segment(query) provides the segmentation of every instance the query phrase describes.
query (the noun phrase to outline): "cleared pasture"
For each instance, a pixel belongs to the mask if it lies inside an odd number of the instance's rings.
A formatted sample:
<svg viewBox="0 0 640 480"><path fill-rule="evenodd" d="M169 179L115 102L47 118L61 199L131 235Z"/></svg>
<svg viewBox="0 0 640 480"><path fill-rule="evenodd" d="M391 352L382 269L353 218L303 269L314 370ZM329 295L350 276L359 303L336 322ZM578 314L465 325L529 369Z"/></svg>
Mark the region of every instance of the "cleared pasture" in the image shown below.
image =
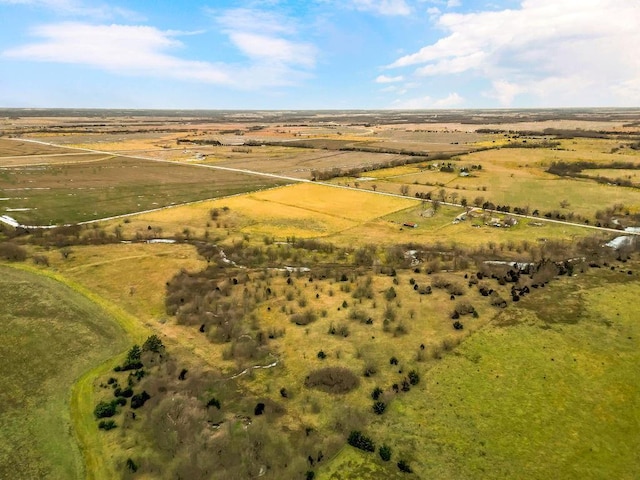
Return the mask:
<svg viewBox="0 0 640 480"><path fill-rule="evenodd" d="M80 222L183 203L235 194L275 186L286 182L238 173L182 165L118 157L90 163L6 168L0 169L0 190L4 199L3 210L23 224L32 225L45 225Z"/></svg>
<svg viewBox="0 0 640 480"><path fill-rule="evenodd" d="M403 159L404 155L345 151L273 146L257 147L247 147L248 151L244 151L237 147L213 147L211 151L202 150L194 146L189 148L194 151L201 151L208 156L202 163L278 174L307 179L311 178L313 170L324 171L329 171L335 168L344 170L373 165L379 163L397 161Z"/></svg>
<svg viewBox="0 0 640 480"><path fill-rule="evenodd" d="M95 162L112 158L114 156L107 154L94 154L82 152L74 153L38 155L3 157L0 161L0 170L9 167L22 167L48 165L72 164L74 163Z"/></svg>
<svg viewBox="0 0 640 480"><path fill-rule="evenodd" d="M60 283L33 273L0 266L0 291L4 302L0 314L0 355L3 371L0 393L0 478L85 478L82 456L72 432L70 413L70 389L82 373L124 349L126 345L125 333L102 309L83 296Z"/></svg>
<svg viewBox="0 0 640 480"><path fill-rule="evenodd" d="M440 190L444 188L445 200L459 202L464 198L471 206L477 197L495 204L530 208L541 212L558 210L565 214L574 213L592 219L596 211L621 203L634 212L640 210L640 190L629 188L622 188L612 185L600 184L592 180L555 176L544 171L555 161L571 162L590 161L605 164L613 162L637 162L639 158L634 151L626 150L632 154L604 153L595 148L599 139L564 140L563 142L577 142L575 151L534 148L526 149L507 148L479 152L463 155L451 162L457 169L481 164L482 170L473 170L469 177L460 177L458 169L452 173L421 169L418 164L367 172L366 176L376 180L359 181L361 188L371 189L374 184L378 191L400 193L400 184L409 187L409 195L413 196L416 192L431 193L432 198L440 198ZM613 178L624 177L638 172L610 169L584 170L586 174L600 174L606 176L605 172ZM337 183L353 183L359 180L342 178L333 181ZM567 201L568 207L560 207Z"/></svg>
<svg viewBox="0 0 640 480"><path fill-rule="evenodd" d="M0 158L5 157L19 156L36 155L34 156L43 155L69 153L74 153L75 151L70 149L32 142L28 142L19 140L12 140L4 138L0 138Z"/></svg>
<svg viewBox="0 0 640 480"><path fill-rule="evenodd" d="M592 271L587 279L561 280L501 313L490 326L464 340L453 355L447 356L424 376L424 381L417 388L419 395L409 395L394 402L388 415L380 418L369 431L375 440L388 442L398 458L407 458L420 478L519 478L525 471L527 478L636 478L640 472L638 417L640 410L640 392L637 388L639 327L634 318L635 299L640 292L637 281L628 279L626 271L600 277ZM349 474L359 478L373 478L359 472L380 464L375 455L347 449L317 475L322 479L346 478L341 474L353 464Z"/></svg>
<svg viewBox="0 0 640 480"><path fill-rule="evenodd" d="M308 238L325 237L353 227L359 224L417 204L417 200L376 195L371 192L343 189L310 183L303 183L244 195L191 205L182 206L132 217L127 224L121 225L126 236L153 234L153 230L159 228L166 236L189 229L194 236L202 236L207 231L213 236L226 236L231 231L240 232L260 239L264 236L271 236L282 241L288 237ZM209 214L215 208L222 212L219 218L213 220Z"/></svg>

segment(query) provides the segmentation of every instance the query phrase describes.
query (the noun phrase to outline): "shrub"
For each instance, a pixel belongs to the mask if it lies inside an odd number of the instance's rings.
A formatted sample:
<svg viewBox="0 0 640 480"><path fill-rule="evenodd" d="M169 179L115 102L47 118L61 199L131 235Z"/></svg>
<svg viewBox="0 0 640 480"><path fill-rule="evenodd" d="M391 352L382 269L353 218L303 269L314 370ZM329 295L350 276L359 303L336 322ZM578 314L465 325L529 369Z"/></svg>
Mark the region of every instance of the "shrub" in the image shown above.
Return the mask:
<svg viewBox="0 0 640 480"><path fill-rule="evenodd" d="M142 349L144 351L150 351L155 353L159 353L164 347L164 346L160 338L156 335L152 335L147 338L143 344Z"/></svg>
<svg viewBox="0 0 640 480"><path fill-rule="evenodd" d="M110 402L100 401L96 406L94 410L94 414L97 419L111 417L116 414L116 403Z"/></svg>
<svg viewBox="0 0 640 480"><path fill-rule="evenodd" d="M216 407L218 410L221 409L221 404L219 400L217 398L213 397L207 402L207 408L212 407Z"/></svg>
<svg viewBox="0 0 640 480"><path fill-rule="evenodd" d="M359 380L355 374L345 367L326 367L312 372L305 378L305 386L311 388L316 388L329 393L346 393L356 388L359 384Z"/></svg>
<svg viewBox="0 0 640 480"><path fill-rule="evenodd" d="M38 265L42 265L48 267L49 267L49 258L45 255L35 255L34 254L33 259L34 264Z"/></svg>
<svg viewBox="0 0 640 480"><path fill-rule="evenodd" d="M419 383L420 379L420 377L416 370L411 370L408 374L409 381L411 385L416 385Z"/></svg>
<svg viewBox="0 0 640 480"><path fill-rule="evenodd" d="M401 323L397 325L394 330L394 336L398 336L407 334L408 332L408 330L405 324L403 323Z"/></svg>
<svg viewBox="0 0 640 480"><path fill-rule="evenodd" d="M386 462L390 460L392 455L392 451L390 447L388 445L384 444L379 448L379 454L382 460Z"/></svg>
<svg viewBox="0 0 640 480"><path fill-rule="evenodd" d="M393 355L390 359L390 364L393 365L398 365L398 359L394 356Z"/></svg>
<svg viewBox="0 0 640 480"><path fill-rule="evenodd" d="M111 430L117 427L116 422L113 420L103 420L99 422L98 427L99 429L104 430L106 431Z"/></svg>
<svg viewBox="0 0 640 480"><path fill-rule="evenodd" d="M390 301L396 298L397 294L394 288L395 287L390 287L389 289L385 291L385 299L388 301Z"/></svg>
<svg viewBox="0 0 640 480"><path fill-rule="evenodd" d="M365 364L363 371L363 375L366 377L370 377L376 374L377 372L377 368L374 363L370 361Z"/></svg>
<svg viewBox="0 0 640 480"><path fill-rule="evenodd" d="M150 397L150 395L145 391L142 392L142 393L134 395L131 399L131 408L133 409L141 408Z"/></svg>
<svg viewBox="0 0 640 480"><path fill-rule="evenodd" d="M371 394L371 398L375 401L377 401L380 397L382 395L383 391L380 387L375 387Z"/></svg>
<svg viewBox="0 0 640 480"><path fill-rule="evenodd" d="M458 283L452 283L445 288L450 295L459 296L464 294L464 288Z"/></svg>
<svg viewBox="0 0 640 480"><path fill-rule="evenodd" d="M141 360L141 355L142 351L140 347L136 343L129 351L124 363L122 366L118 366L113 370L118 371L123 371L139 369L143 367Z"/></svg>
<svg viewBox="0 0 640 480"><path fill-rule="evenodd" d="M133 394L133 390L129 387L122 389L119 387L114 390L114 396L119 397L130 398Z"/></svg>
<svg viewBox="0 0 640 480"><path fill-rule="evenodd" d="M453 324L454 329L458 330L462 330L464 328L463 324L459 321L455 321Z"/></svg>
<svg viewBox="0 0 640 480"><path fill-rule="evenodd" d="M318 358L322 360L326 358L326 354L322 350L317 353L317 358Z"/></svg>
<svg viewBox="0 0 640 480"><path fill-rule="evenodd" d="M299 314L295 314L290 317L291 322L301 326L307 325L317 320L317 316L315 312L311 310L308 310Z"/></svg>
<svg viewBox="0 0 640 480"><path fill-rule="evenodd" d="M126 467L130 472L135 473L138 469L138 467L136 463L130 458L128 458L126 462Z"/></svg>
<svg viewBox="0 0 640 480"><path fill-rule="evenodd" d="M383 414L386 409L386 405L384 402L380 401L376 401L373 405L373 412L379 415Z"/></svg>
<svg viewBox="0 0 640 480"><path fill-rule="evenodd" d="M27 251L22 247L12 242L4 242L0 244L0 259L11 261L24 261L27 256Z"/></svg>
<svg viewBox="0 0 640 480"><path fill-rule="evenodd" d="M412 473L413 471L409 464L404 460L402 459L398 461L397 465L399 469L403 472L408 473Z"/></svg>
<svg viewBox="0 0 640 480"><path fill-rule="evenodd" d="M257 416L262 415L264 412L265 408L265 404L261 402L257 404L254 409L254 414Z"/></svg>
<svg viewBox="0 0 640 480"><path fill-rule="evenodd" d="M348 441L349 445L364 451L373 452L375 451L375 445L371 438L367 437L359 431L352 431L348 437Z"/></svg>

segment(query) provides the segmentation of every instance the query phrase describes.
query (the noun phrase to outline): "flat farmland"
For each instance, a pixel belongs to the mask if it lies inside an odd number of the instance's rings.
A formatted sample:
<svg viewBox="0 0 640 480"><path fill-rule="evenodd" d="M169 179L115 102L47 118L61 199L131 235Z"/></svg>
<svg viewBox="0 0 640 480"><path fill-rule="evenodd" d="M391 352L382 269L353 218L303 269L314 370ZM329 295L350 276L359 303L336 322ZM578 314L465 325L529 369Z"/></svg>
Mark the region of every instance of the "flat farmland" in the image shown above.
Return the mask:
<svg viewBox="0 0 640 480"><path fill-rule="evenodd" d="M0 162L4 157L23 156L32 155L36 156L41 155L59 154L68 153L77 153L77 151L70 149L54 146L50 146L45 144L0 138Z"/></svg>
<svg viewBox="0 0 640 480"><path fill-rule="evenodd" d="M0 169L0 190L3 201L3 212L24 224L44 225L79 222L162 207L170 205L230 195L265 188L284 183L276 180L236 173L176 164L165 163L122 157L116 157L111 159L88 163L23 167L8 167Z"/></svg>
<svg viewBox="0 0 640 480"><path fill-rule="evenodd" d="M124 235L129 236L137 234L146 235L149 226L170 235L187 229L195 235L200 237L207 230L214 235L226 234L230 230L258 236L272 236L282 241L288 237L310 238L326 237L396 211L416 206L418 202L414 199L397 198L373 194L372 192L349 190L309 183L304 183L245 195L178 207L131 217L129 223L122 225ZM212 209L220 210L220 216L214 220L209 216Z"/></svg>
<svg viewBox="0 0 640 480"><path fill-rule="evenodd" d="M206 159L200 163L210 164L273 173L300 178L310 179L312 170L326 171L336 168L346 170L353 168L372 165L383 162L392 162L406 157L402 155L317 149L281 146L248 147L245 151L238 147L216 147L206 150L190 145L189 150L196 152L201 152L206 155Z"/></svg>
<svg viewBox="0 0 640 480"><path fill-rule="evenodd" d="M10 156L0 158L0 168L9 167L20 167L46 165L57 165L74 163L93 162L113 158L113 155L81 152L76 151L76 153L52 154L40 155Z"/></svg>

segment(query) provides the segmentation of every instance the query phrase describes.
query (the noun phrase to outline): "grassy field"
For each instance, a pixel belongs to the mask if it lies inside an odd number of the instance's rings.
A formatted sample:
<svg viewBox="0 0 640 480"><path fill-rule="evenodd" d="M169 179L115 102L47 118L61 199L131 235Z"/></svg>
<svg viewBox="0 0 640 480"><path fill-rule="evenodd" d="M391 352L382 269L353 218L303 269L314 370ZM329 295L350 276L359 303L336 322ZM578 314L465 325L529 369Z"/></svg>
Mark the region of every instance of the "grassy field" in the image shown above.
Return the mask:
<svg viewBox="0 0 640 480"><path fill-rule="evenodd" d="M279 240L284 240L288 237L312 238L329 236L396 211L414 206L419 202L410 198L397 198L307 183L268 190L251 194L174 208L133 217L129 223L121 225L126 235L147 235L148 227L159 228L167 235L182 231L186 228L195 235L202 237L208 230L211 237L226 237L229 232L247 234L261 241L264 236L274 237ZM219 218L212 219L209 212L217 208L221 213Z"/></svg>
<svg viewBox="0 0 640 480"><path fill-rule="evenodd" d="M78 153L74 150L55 146L50 146L45 144L0 138L0 158L4 157L21 156L33 156L59 154L70 153Z"/></svg>
<svg viewBox="0 0 640 480"><path fill-rule="evenodd" d="M284 183L276 180L230 172L215 171L211 169L119 157L96 162L61 165L5 168L0 173L0 191L7 200L3 201L4 212L26 225L45 225L78 222L161 207L173 204L218 197L264 188Z"/></svg>
<svg viewBox="0 0 640 480"><path fill-rule="evenodd" d="M4 306L1 312L0 355L4 371L0 396L0 478L85 478L84 463L71 429L70 398L71 387L86 370L123 350L127 346L124 332L101 308L64 285L39 275L2 266L0 285Z"/></svg>
<svg viewBox="0 0 640 480"><path fill-rule="evenodd" d="M574 213L593 220L595 211L618 204L623 204L633 212L640 210L640 191L632 188L620 188L613 185L600 184L592 180L578 179L553 175L544 171L555 161L571 162L588 161L605 164L613 162L639 162L640 156L636 151L626 148L611 154L611 149L625 142L595 139L579 139L575 140L562 140L560 149L530 148L507 148L477 152L458 157L450 162L457 168L455 172L444 172L424 167L435 162L385 169L366 173L367 181L350 178L336 179L332 181L341 184L359 182L361 188L370 190L375 183L376 190L398 194L403 185L407 187L411 196L418 192L431 194L432 198L440 198L440 192L444 190L445 200L459 202L465 199L471 206L477 197L498 205L525 207L542 212L557 210L564 214ZM613 178L629 176L633 179L633 171L603 170L588 170L583 173L595 175L599 174ZM469 177L460 177L459 168L482 164L482 170L472 170ZM569 206L560 207L565 200Z"/></svg>
<svg viewBox="0 0 640 480"><path fill-rule="evenodd" d="M635 319L635 300L640 292L636 274L630 278L625 271L601 274L592 271L583 279L563 280L507 309L488 327L466 339L453 355L448 355L428 372L419 387L420 394L393 403L389 414L370 428L373 439L390 444L398 458L408 459L418 477L446 479L501 478L562 479L637 478L640 473L639 439L640 391L637 385L640 329ZM323 479L356 478L382 478L379 458L347 448L317 477Z"/></svg>

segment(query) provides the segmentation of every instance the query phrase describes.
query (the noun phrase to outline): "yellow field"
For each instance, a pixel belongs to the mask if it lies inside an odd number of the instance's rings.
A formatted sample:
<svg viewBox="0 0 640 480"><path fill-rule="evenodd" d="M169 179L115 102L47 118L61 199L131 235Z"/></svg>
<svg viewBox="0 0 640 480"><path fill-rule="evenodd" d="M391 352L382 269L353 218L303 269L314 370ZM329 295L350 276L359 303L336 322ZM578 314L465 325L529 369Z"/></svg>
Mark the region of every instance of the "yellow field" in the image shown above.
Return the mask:
<svg viewBox="0 0 640 480"><path fill-rule="evenodd" d="M164 316L164 305L165 283L182 268L191 269L202 269L206 263L199 258L193 246L181 244L123 244L73 247L69 259L63 260L61 255L49 255L51 267L66 277L80 283L110 302L117 305L146 324L155 323Z"/></svg>
<svg viewBox="0 0 640 480"><path fill-rule="evenodd" d="M96 135L96 140L92 142L80 142L68 145L73 147L115 152L135 151L155 149L168 146L172 147L176 147L176 138L183 136L185 135L181 133L158 135L155 137L143 138L132 136L135 138L126 138L131 136L124 134L118 139L113 141L109 140L100 140L100 134Z"/></svg>
<svg viewBox="0 0 640 480"><path fill-rule="evenodd" d="M150 236L154 230L161 229L164 235L172 235L188 229L194 236L203 236L207 230L213 236L227 235L227 231L232 228L246 234L261 236L267 235L282 239L292 236L303 238L324 237L350 228L362 223L417 204L417 200L376 195L371 192L350 190L313 184L299 184L250 194L178 207L132 217L129 224L121 224L126 237L136 235ZM211 220L210 211L215 208L222 211L219 219ZM228 207L228 212L222 213L223 207Z"/></svg>

